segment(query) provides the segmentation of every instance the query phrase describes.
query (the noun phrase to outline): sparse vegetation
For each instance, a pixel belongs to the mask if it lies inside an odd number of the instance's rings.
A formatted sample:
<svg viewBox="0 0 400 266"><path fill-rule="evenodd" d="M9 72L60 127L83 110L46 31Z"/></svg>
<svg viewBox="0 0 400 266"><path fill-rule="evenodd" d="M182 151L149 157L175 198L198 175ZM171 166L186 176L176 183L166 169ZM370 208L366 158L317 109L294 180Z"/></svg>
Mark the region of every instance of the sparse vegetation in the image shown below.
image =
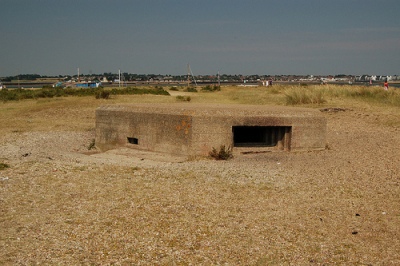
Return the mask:
<svg viewBox="0 0 400 266"><path fill-rule="evenodd" d="M95 145L95 139L92 139L89 145L88 146L88 150L91 150L96 148Z"/></svg>
<svg viewBox="0 0 400 266"><path fill-rule="evenodd" d="M111 95L140 95L144 94L163 95L168 95L170 94L161 87L149 88L139 88L133 87L119 88L115 88L108 90L101 88L90 88L85 89L81 88L64 88L66 89L55 87L57 88L46 88L31 90L33 89L6 89L0 90L0 101L6 102L9 101L16 101L26 99L51 98L55 97L78 96L89 96L93 95L97 98L101 98L106 99Z"/></svg>
<svg viewBox="0 0 400 266"><path fill-rule="evenodd" d="M3 169L9 168L9 165L5 163L0 163L0 170L5 170Z"/></svg>
<svg viewBox="0 0 400 266"><path fill-rule="evenodd" d="M110 91L100 90L96 92L95 98L98 99L109 99L110 95Z"/></svg>
<svg viewBox="0 0 400 266"><path fill-rule="evenodd" d="M179 101L185 101L190 102L191 101L191 97L189 96L185 96L180 95L176 96L176 99Z"/></svg>
<svg viewBox="0 0 400 266"><path fill-rule="evenodd" d="M200 90L202 91L209 92L219 91L221 90L221 86L217 85L208 85L204 87Z"/></svg>
<svg viewBox="0 0 400 266"><path fill-rule="evenodd" d="M221 145L218 151L215 147L210 151L209 156L217 160L227 160L233 158L232 149L231 147L226 147L225 145Z"/></svg>
<svg viewBox="0 0 400 266"><path fill-rule="evenodd" d="M192 87L187 87L185 91L188 92L198 92L196 88Z"/></svg>
<svg viewBox="0 0 400 266"><path fill-rule="evenodd" d="M158 88L157 86L154 88L143 88L129 87L121 89L112 88L111 93L113 95L141 95L145 94L160 95L170 95L169 93L160 86Z"/></svg>

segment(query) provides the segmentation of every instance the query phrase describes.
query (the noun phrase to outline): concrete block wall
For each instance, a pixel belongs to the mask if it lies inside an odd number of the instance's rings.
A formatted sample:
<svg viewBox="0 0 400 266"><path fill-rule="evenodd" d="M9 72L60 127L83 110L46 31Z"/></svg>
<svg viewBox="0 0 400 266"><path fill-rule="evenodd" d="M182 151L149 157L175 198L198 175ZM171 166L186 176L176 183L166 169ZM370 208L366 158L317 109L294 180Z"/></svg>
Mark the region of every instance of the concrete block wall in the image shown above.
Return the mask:
<svg viewBox="0 0 400 266"><path fill-rule="evenodd" d="M291 128L291 132L285 132L285 140L284 149L289 151L314 150L320 150L325 149L326 133L326 119L317 111L312 109L281 107L274 107L239 105L223 105L179 103L175 104L130 104L115 106L104 106L96 109L96 144L100 149L105 150L122 146L151 151L189 156L206 156L214 148L218 148L222 145L234 147L232 127L237 126L262 126ZM129 139L134 141L130 143Z"/></svg>

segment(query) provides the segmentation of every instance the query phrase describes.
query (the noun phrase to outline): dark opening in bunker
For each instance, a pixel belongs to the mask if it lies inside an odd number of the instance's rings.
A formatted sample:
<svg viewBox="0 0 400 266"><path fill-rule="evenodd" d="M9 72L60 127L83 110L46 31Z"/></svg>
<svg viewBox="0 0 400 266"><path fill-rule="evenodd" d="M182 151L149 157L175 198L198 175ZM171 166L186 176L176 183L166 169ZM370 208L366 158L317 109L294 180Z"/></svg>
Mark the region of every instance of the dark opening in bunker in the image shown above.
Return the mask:
<svg viewBox="0 0 400 266"><path fill-rule="evenodd" d="M138 139L136 138L131 137L127 137L128 143L138 145Z"/></svg>
<svg viewBox="0 0 400 266"><path fill-rule="evenodd" d="M233 126L232 129L233 133L233 137L234 147L277 147L280 149L289 149L290 142L291 126Z"/></svg>

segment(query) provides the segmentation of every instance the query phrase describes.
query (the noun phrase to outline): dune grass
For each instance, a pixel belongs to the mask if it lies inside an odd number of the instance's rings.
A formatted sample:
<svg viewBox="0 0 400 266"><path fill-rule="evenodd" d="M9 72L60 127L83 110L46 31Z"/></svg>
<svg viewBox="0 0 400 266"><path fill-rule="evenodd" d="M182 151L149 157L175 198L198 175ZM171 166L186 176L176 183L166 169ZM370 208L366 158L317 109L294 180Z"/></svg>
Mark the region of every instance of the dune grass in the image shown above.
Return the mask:
<svg viewBox="0 0 400 266"><path fill-rule="evenodd" d="M379 87L356 86L318 85L313 85L311 86L299 86L286 88L284 92L287 105L315 104L319 105L325 103L329 103L330 99L345 99L349 100L354 99L379 105L387 105L400 107L400 90L396 89L393 89L386 91Z"/></svg>

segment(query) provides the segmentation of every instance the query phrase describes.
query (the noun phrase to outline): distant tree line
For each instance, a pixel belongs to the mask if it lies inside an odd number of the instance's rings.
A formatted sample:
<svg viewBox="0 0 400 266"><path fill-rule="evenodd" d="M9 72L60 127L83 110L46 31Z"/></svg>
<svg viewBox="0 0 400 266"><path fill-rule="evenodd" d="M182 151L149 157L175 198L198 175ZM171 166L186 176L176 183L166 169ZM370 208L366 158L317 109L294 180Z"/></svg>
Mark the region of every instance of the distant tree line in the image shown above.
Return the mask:
<svg viewBox="0 0 400 266"><path fill-rule="evenodd" d="M42 77L41 75L37 74L22 74L20 75L14 76L10 76L2 78L1 80L4 82L11 82L13 80L26 80L33 81Z"/></svg>

